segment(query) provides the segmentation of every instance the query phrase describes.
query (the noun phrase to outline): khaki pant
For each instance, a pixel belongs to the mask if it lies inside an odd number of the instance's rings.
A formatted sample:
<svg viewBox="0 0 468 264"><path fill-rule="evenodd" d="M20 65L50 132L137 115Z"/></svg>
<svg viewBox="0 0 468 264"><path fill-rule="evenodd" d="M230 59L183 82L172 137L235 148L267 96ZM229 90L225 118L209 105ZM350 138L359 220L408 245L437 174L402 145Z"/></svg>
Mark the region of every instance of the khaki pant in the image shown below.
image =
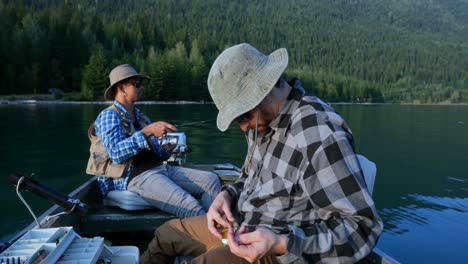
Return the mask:
<svg viewBox="0 0 468 264"><path fill-rule="evenodd" d="M186 168L178 166L170 166L164 164L147 170L133 178L129 183L127 189L137 193L152 205L164 211L175 215L180 218L185 218L193 216L205 215L209 207L219 192L221 186L217 175L211 172Z"/></svg>
<svg viewBox="0 0 468 264"><path fill-rule="evenodd" d="M175 257L180 256L191 256L196 257L189 262L192 263L211 263L215 264L248 263L247 261L231 253L228 246L224 246L219 239L212 235L208 229L206 216L198 216L184 219L175 219L165 223L155 231L155 236L148 246L148 250L140 257L140 264L154 263L161 264L168 263L173 263ZM267 256L255 262L260 264L274 264L278 263L275 256Z"/></svg>

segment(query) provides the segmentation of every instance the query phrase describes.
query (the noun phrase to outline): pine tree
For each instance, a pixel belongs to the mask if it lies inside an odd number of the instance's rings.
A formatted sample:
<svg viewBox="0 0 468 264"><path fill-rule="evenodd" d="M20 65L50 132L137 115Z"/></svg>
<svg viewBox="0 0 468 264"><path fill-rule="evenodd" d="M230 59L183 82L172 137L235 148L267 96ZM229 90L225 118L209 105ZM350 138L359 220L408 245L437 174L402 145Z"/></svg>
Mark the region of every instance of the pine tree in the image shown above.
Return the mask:
<svg viewBox="0 0 468 264"><path fill-rule="evenodd" d="M81 92L83 99L88 100L94 100L102 97L104 89L107 87L106 62L103 45L98 44L94 50L90 58L89 63L85 67L81 84Z"/></svg>

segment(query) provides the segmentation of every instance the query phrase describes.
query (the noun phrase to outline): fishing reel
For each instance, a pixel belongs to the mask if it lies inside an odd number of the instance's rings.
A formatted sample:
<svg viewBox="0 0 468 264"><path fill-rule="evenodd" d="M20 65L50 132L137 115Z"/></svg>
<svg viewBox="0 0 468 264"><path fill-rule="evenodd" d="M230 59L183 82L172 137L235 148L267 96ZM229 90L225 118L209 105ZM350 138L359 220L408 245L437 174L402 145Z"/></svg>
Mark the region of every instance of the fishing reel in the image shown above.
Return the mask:
<svg viewBox="0 0 468 264"><path fill-rule="evenodd" d="M168 164L175 165L180 165L186 162L186 154L191 152L190 148L186 145L186 137L185 133L181 132L174 132L172 133L167 133L162 136L158 138L160 146L167 146L172 149L171 152L173 153L170 158L166 161Z"/></svg>

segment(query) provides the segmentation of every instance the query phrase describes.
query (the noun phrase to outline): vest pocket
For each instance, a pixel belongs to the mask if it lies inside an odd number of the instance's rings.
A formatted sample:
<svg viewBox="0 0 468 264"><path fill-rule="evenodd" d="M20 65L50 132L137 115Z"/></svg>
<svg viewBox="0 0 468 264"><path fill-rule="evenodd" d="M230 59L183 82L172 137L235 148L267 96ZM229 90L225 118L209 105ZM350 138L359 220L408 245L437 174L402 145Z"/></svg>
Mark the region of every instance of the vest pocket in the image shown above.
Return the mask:
<svg viewBox="0 0 468 264"><path fill-rule="evenodd" d="M108 164L107 162L106 174L102 176L106 176L114 178L119 178L124 176L124 172L126 171L126 164L111 163L113 162L109 160Z"/></svg>
<svg viewBox="0 0 468 264"><path fill-rule="evenodd" d="M112 162L107 153L104 147L100 144L99 140L97 140L91 144L90 151L90 155L87 166L86 171L87 174L94 175L110 177L115 178L121 178L126 170L127 163L120 164Z"/></svg>

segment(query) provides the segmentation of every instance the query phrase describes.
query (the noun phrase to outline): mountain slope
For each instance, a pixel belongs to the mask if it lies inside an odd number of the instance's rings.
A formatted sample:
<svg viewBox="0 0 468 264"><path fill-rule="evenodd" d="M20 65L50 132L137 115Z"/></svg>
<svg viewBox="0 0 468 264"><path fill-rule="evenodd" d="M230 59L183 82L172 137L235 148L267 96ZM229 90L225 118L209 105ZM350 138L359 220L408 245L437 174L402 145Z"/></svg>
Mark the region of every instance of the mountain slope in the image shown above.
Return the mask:
<svg viewBox="0 0 468 264"><path fill-rule="evenodd" d="M0 34L1 51L7 62L14 62L21 65L0 67L0 73L10 79L13 72L40 72L43 67L53 68L50 62L55 61L65 78L57 84L77 91L84 86L72 81L87 82L80 78L85 64L89 64L91 55L97 52L98 44L103 44L107 70L117 62L126 61L133 63L148 71L160 67L170 71L179 71L178 76L157 76L158 83L150 83L154 98L170 99L175 96L182 100L179 90L182 85L192 86L190 99L207 98L204 81L209 67L216 56L226 47L243 42L251 43L267 54L279 47L286 47L290 55L290 66L286 75L302 77L310 91L332 101L380 101L384 100L401 101L420 100L426 102L450 100L454 102L464 101L468 83L468 0L269 0L250 1L246 0L146 0L136 1L112 0L54 1L41 1L23 4L11 2L0 7L5 23L11 27L2 28ZM45 55L15 60L11 54L35 54L38 45L47 51ZM11 43L11 39L3 36L18 35L18 52L8 53L7 43ZM37 89L44 89L50 81L38 77L38 81L43 83ZM197 54L198 66L191 57L190 53ZM176 65L172 56L179 57L180 65ZM37 22L35 26L27 23L27 18ZM40 41L41 37L49 40L48 46ZM154 62L148 60L152 49ZM176 90L170 93L166 92L168 86ZM58 75L49 70L44 75ZM1 89L2 94L12 92ZM24 45L25 38L30 44ZM70 60L78 63L69 64ZM62 55L64 49L69 51Z"/></svg>

